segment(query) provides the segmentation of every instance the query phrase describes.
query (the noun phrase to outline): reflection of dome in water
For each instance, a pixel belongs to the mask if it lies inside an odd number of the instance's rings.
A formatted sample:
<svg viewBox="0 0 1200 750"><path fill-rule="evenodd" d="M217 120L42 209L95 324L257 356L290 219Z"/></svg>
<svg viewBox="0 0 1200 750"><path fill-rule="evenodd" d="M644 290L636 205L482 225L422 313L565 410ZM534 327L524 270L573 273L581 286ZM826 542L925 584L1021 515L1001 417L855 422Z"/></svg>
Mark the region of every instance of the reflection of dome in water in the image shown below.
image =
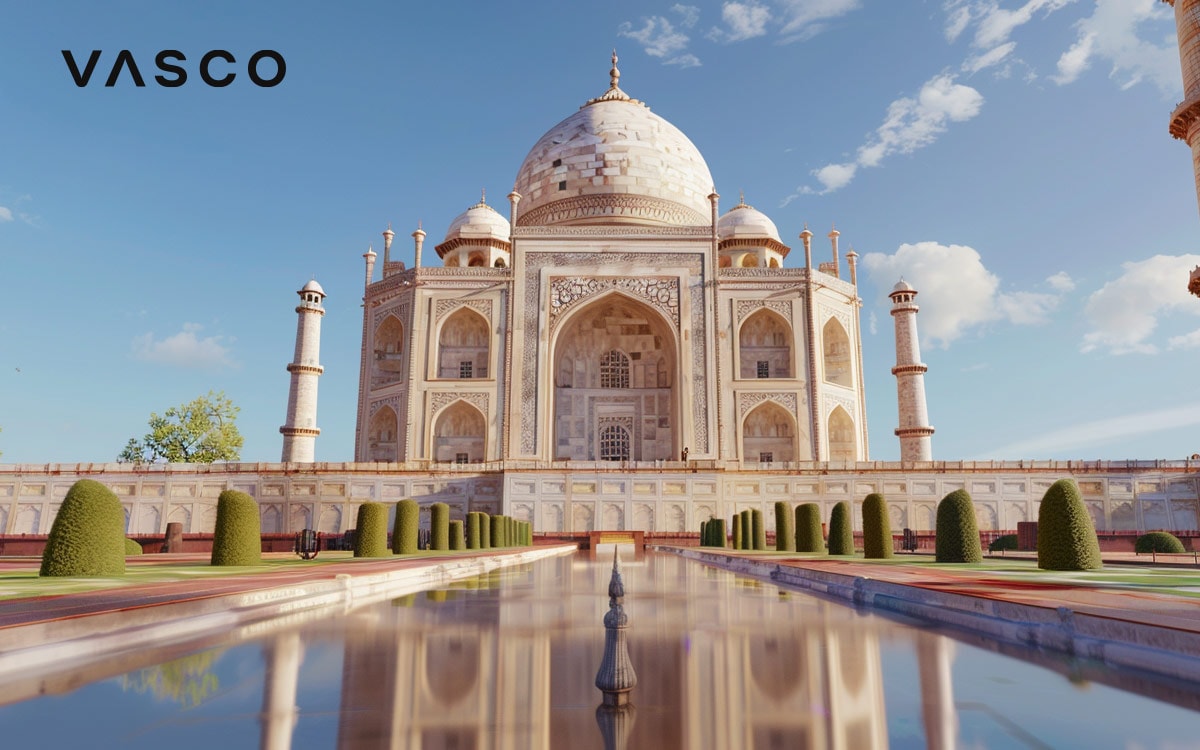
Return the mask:
<svg viewBox="0 0 1200 750"><path fill-rule="evenodd" d="M549 130L532 148L519 169L514 189L522 196L517 223L523 225L622 223L649 225L699 225L711 222L708 195L713 192L713 181L707 165L697 148L681 131L640 102L629 97L616 85L619 77L614 54L611 86L605 94L588 102L581 109Z"/></svg>

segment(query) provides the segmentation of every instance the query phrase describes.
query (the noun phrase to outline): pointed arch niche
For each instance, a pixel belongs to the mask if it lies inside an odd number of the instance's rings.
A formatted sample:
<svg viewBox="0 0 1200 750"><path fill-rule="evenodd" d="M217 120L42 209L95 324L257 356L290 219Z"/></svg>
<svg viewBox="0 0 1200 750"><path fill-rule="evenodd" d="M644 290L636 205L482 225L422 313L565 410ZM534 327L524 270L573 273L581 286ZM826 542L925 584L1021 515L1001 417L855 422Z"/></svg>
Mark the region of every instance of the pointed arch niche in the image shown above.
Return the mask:
<svg viewBox="0 0 1200 750"><path fill-rule="evenodd" d="M377 387L399 382L403 376L402 362L403 344L403 323L394 315L389 314L377 327L374 333L374 359L372 365L372 385Z"/></svg>
<svg viewBox="0 0 1200 750"><path fill-rule="evenodd" d="M438 364L437 377L443 379L483 379L488 377L490 327L483 316L473 310L464 307L450 315L442 325L439 337Z"/></svg>
<svg viewBox="0 0 1200 750"><path fill-rule="evenodd" d="M831 318L825 325L822 330L824 377L825 381L832 384L848 387L853 385L851 375L852 371L850 349L850 340L844 328L838 320Z"/></svg>
<svg viewBox="0 0 1200 750"><path fill-rule="evenodd" d="M379 408L370 420L368 431L368 461L393 462L398 460L398 446L397 442L398 434L398 424L396 412L389 406L384 406Z"/></svg>
<svg viewBox="0 0 1200 750"><path fill-rule="evenodd" d="M797 446L797 430L794 416L774 401L765 401L747 414L743 420L742 433L743 460L750 462L788 462L796 460Z"/></svg>
<svg viewBox="0 0 1200 750"><path fill-rule="evenodd" d="M839 405L830 414L828 421L829 460L852 461L857 460L857 456L855 436L855 427L852 417Z"/></svg>
<svg viewBox="0 0 1200 750"><path fill-rule="evenodd" d="M766 378L792 378L792 328L779 314L765 308L749 316L741 325L738 335L740 366L738 371L742 379Z"/></svg>
<svg viewBox="0 0 1200 750"><path fill-rule="evenodd" d="M628 432L628 460L641 461L669 459L678 454L678 359L673 327L653 308L621 293L610 293L585 304L560 324L553 343L554 402L553 407L553 458L560 460L597 460L618 455L612 452L614 432L603 433L611 439L603 445L602 426L619 425Z"/></svg>
<svg viewBox="0 0 1200 750"><path fill-rule="evenodd" d="M459 463L482 463L485 459L486 437L486 420L483 414L475 407L459 399L441 411L435 420L433 435L433 460L438 462Z"/></svg>

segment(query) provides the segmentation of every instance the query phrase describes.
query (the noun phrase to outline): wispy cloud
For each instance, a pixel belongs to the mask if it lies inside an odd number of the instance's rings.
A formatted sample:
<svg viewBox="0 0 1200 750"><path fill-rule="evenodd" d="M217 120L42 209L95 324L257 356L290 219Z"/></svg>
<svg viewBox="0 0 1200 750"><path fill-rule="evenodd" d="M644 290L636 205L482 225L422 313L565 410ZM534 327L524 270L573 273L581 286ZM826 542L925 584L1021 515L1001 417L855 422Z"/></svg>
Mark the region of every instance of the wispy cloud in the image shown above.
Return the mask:
<svg viewBox="0 0 1200 750"><path fill-rule="evenodd" d="M1073 279L1064 271L1060 271L1047 278L1046 281L1054 290L1061 292L1069 292L1074 290L1076 285Z"/></svg>
<svg viewBox="0 0 1200 750"><path fill-rule="evenodd" d="M917 288L920 308L920 334L924 344L944 348L973 329L995 321L1021 325L1039 324L1048 321L1060 300L1060 295L1030 291L1001 292L999 278L985 267L978 251L968 246L923 242L901 245L894 254L868 253L861 261L873 283L888 290L901 277Z"/></svg>
<svg viewBox="0 0 1200 750"><path fill-rule="evenodd" d="M0 222L9 222L13 220L13 215L12 210L8 208L0 205Z"/></svg>
<svg viewBox="0 0 1200 750"><path fill-rule="evenodd" d="M647 55L662 59L663 64L684 67L697 67L702 63L696 55L686 51L691 40L687 34L676 28L676 24L666 17L656 15L642 19L642 26L636 29L631 22L623 22L618 30L619 36L631 39L640 44ZM694 6L676 4L670 9L679 17L678 24L684 28L692 28L699 20L699 9Z"/></svg>
<svg viewBox="0 0 1200 750"><path fill-rule="evenodd" d="M1064 456L1076 453L1082 458L1082 451L1101 445L1131 439L1137 436L1200 424L1200 403L1192 403L1166 409L1154 410L1084 422L984 452L978 457L982 459L1018 459L1045 456L1049 454Z"/></svg>
<svg viewBox="0 0 1200 750"><path fill-rule="evenodd" d="M1149 340L1157 327L1160 317L1178 311L1197 313L1197 302L1186 289L1190 270L1200 264L1200 254L1175 256L1157 255L1146 260L1123 263L1123 274L1090 295L1084 310L1093 330L1085 334L1080 348L1084 353L1103 348L1114 354L1140 353L1153 355L1159 347ZM1175 344L1176 348L1187 344L1181 337Z"/></svg>
<svg viewBox="0 0 1200 750"><path fill-rule="evenodd" d="M731 43L762 36L767 33L767 25L772 17L770 9L751 0L750 2L725 2L722 6L722 18L726 28L714 27L706 36L714 41Z"/></svg>
<svg viewBox="0 0 1200 750"><path fill-rule="evenodd" d="M153 333L147 333L133 339L132 347L135 358L148 362L189 369L215 369L237 366L230 356L230 350L221 342L226 338L222 336L198 337L203 326L193 323L185 323L181 331L160 340L156 340Z"/></svg>
<svg viewBox="0 0 1200 750"><path fill-rule="evenodd" d="M1077 39L1060 57L1057 64L1057 74L1051 79L1062 86L1074 82L1097 61L1107 62L1110 66L1109 77L1125 90L1145 80L1153 84L1167 96L1178 96L1181 84L1171 10L1156 0L1097 0L1093 14L1076 23ZM1154 42L1142 38L1139 33L1147 27L1152 27L1152 34L1158 33Z"/></svg>
<svg viewBox="0 0 1200 750"><path fill-rule="evenodd" d="M781 0L777 3L778 11L777 15L783 23L779 33L784 43L809 39L825 30L830 20L840 17L858 9L861 5L860 0Z"/></svg>
<svg viewBox="0 0 1200 750"><path fill-rule="evenodd" d="M783 206L801 194L817 193L826 194L844 187L851 182L860 167L878 167L886 158L894 155L911 153L932 143L947 130L949 122L966 122L978 115L984 102L982 94L972 87L957 83L954 74L942 73L925 82L916 96L897 99L889 105L884 121L858 150L854 161L826 165L810 172L821 184L819 191L804 185L785 200Z"/></svg>

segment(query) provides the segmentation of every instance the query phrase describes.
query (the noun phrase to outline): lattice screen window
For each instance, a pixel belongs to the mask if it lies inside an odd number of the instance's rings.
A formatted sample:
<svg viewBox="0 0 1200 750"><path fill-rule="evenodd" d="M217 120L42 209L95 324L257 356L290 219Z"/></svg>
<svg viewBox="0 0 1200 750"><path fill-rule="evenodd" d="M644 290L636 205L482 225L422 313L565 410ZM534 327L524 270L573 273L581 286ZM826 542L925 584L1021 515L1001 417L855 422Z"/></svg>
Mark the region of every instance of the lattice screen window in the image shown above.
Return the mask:
<svg viewBox="0 0 1200 750"><path fill-rule="evenodd" d="M469 361L464 361L459 364L459 379L468 379L473 378L473 362Z"/></svg>
<svg viewBox="0 0 1200 750"><path fill-rule="evenodd" d="M616 425L610 425L602 428L600 434L600 459L608 461L625 461L630 459L630 436L628 431L623 427Z"/></svg>
<svg viewBox="0 0 1200 750"><path fill-rule="evenodd" d="M630 378L630 367L629 358L621 352L612 349L602 357L600 372L600 387L605 388L629 388Z"/></svg>
<svg viewBox="0 0 1200 750"><path fill-rule="evenodd" d="M759 463L769 463L773 462L773 452L760 452L759 457Z"/></svg>
<svg viewBox="0 0 1200 750"><path fill-rule="evenodd" d="M456 453L455 462L457 464L465 464L469 462L469 453L458 452Z"/></svg>
<svg viewBox="0 0 1200 750"><path fill-rule="evenodd" d="M757 378L763 379L770 377L769 370L769 361L759 360L757 363Z"/></svg>

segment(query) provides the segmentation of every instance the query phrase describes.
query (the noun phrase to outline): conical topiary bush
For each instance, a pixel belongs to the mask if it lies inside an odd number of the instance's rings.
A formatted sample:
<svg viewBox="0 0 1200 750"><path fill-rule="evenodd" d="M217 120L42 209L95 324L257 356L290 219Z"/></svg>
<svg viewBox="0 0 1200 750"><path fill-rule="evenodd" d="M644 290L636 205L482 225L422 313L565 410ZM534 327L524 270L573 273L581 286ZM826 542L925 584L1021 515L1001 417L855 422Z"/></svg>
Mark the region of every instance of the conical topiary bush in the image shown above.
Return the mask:
<svg viewBox="0 0 1200 750"><path fill-rule="evenodd" d="M982 552L973 503L969 493L964 489L958 489L948 494L938 505L936 520L936 544L935 561L941 563L977 563L982 561Z"/></svg>
<svg viewBox="0 0 1200 750"><path fill-rule="evenodd" d="M803 503L797 507L795 512L796 526L795 547L797 552L825 552L825 546L821 526L819 505L815 503Z"/></svg>
<svg viewBox="0 0 1200 750"><path fill-rule="evenodd" d="M212 566L244 566L261 564L261 543L259 505L248 493L232 490L225 490L218 496L217 515L210 561Z"/></svg>
<svg viewBox="0 0 1200 750"><path fill-rule="evenodd" d="M40 572L40 576L108 576L123 575L125 571L125 519L123 507L116 496L109 488L97 481L84 479L76 482L69 490L55 518L43 553Z"/></svg>
<svg viewBox="0 0 1200 750"><path fill-rule="evenodd" d="M862 520L864 539L864 557L868 559L885 559L893 557L893 542L885 499L880 493L870 493L864 500L862 507Z"/></svg>
<svg viewBox="0 0 1200 750"><path fill-rule="evenodd" d="M430 506L431 520L431 528L430 549L437 551L446 551L450 549L449 525L449 505L441 502L435 502Z"/></svg>
<svg viewBox="0 0 1200 750"><path fill-rule="evenodd" d="M461 520L451 520L449 523L449 546L450 550L461 550L466 549L466 542L464 528L464 522Z"/></svg>
<svg viewBox="0 0 1200 750"><path fill-rule="evenodd" d="M1038 568L1050 570L1087 570L1103 567L1098 542L1092 521L1083 502L1078 486L1073 479L1060 479L1049 488L1043 497L1039 509L1037 534Z"/></svg>
<svg viewBox="0 0 1200 750"><path fill-rule="evenodd" d="M761 510L756 508L751 511L751 520L753 531L752 548L757 551L766 551L766 535L764 515Z"/></svg>
<svg viewBox="0 0 1200 750"><path fill-rule="evenodd" d="M849 504L845 500L835 504L831 514L829 530L828 548L830 555L853 555L855 551Z"/></svg>
<svg viewBox="0 0 1200 750"><path fill-rule="evenodd" d="M387 526L388 514L387 507L384 503L376 502L365 502L358 507L354 552L354 557L389 557L391 553L387 543Z"/></svg>
<svg viewBox="0 0 1200 750"><path fill-rule="evenodd" d="M396 512L393 528L391 551L395 554L415 554L418 550L419 510L419 505L415 500L405 499L397 503Z"/></svg>
<svg viewBox="0 0 1200 750"><path fill-rule="evenodd" d="M774 503L776 530L776 551L795 551L795 539L793 517L793 512L789 503L785 501L778 501Z"/></svg>

